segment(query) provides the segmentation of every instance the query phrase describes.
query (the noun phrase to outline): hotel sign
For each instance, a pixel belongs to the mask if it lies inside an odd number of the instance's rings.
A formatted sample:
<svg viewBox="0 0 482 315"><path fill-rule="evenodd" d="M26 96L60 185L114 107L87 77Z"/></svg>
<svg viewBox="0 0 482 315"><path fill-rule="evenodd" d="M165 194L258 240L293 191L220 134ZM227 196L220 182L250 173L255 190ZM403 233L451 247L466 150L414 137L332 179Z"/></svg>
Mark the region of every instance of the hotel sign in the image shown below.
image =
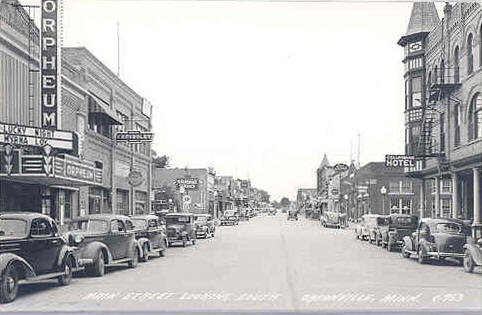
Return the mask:
<svg viewBox="0 0 482 315"><path fill-rule="evenodd" d="M415 167L416 161L415 156L405 155L386 155L385 158L385 166L388 167Z"/></svg>
<svg viewBox="0 0 482 315"><path fill-rule="evenodd" d="M65 131L53 130L42 128L24 126L0 123L0 143L14 145L27 146L44 147L45 145L49 145L56 149L70 150L74 150L74 137L72 132Z"/></svg>
<svg viewBox="0 0 482 315"><path fill-rule="evenodd" d="M59 120L60 91L59 87L60 81L59 76L60 58L60 46L58 40L58 7L60 0L41 0L41 50L40 54L41 70L41 123L42 127L54 130L59 128Z"/></svg>

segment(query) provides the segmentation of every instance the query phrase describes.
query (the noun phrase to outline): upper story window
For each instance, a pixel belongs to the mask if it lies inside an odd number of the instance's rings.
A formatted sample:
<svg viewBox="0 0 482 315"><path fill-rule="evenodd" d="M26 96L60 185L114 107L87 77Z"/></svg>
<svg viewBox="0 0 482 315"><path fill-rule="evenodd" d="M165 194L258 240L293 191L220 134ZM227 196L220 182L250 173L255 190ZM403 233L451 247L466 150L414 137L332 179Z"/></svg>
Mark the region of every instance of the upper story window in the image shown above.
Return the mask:
<svg viewBox="0 0 482 315"><path fill-rule="evenodd" d="M440 130L440 152L445 152L445 114L441 112L439 120Z"/></svg>
<svg viewBox="0 0 482 315"><path fill-rule="evenodd" d="M470 34L469 35L467 41L467 73L470 74L473 72L473 53L472 49L473 43L473 37L472 33Z"/></svg>
<svg viewBox="0 0 482 315"><path fill-rule="evenodd" d="M412 107L422 106L422 77L416 77L412 79L411 103Z"/></svg>
<svg viewBox="0 0 482 315"><path fill-rule="evenodd" d="M451 187L452 187L452 183L450 179L442 179L440 185L441 183L441 190L440 190L442 194L450 194L452 192Z"/></svg>
<svg viewBox="0 0 482 315"><path fill-rule="evenodd" d="M460 104L456 104L454 108L454 125L455 129L454 138L454 146L456 147L460 145L460 108L461 108Z"/></svg>
<svg viewBox="0 0 482 315"><path fill-rule="evenodd" d="M470 141L477 138L482 138L482 93L477 93L472 99L469 106L468 117L468 137Z"/></svg>
<svg viewBox="0 0 482 315"><path fill-rule="evenodd" d="M437 84L438 82L438 66L436 65L434 69L433 83Z"/></svg>
<svg viewBox="0 0 482 315"><path fill-rule="evenodd" d="M443 84L445 80L445 65L444 60L442 60L440 66L440 82Z"/></svg>
<svg viewBox="0 0 482 315"><path fill-rule="evenodd" d="M459 53L459 49L458 45L455 49L454 54L454 82L457 83L459 82L460 76L460 66Z"/></svg>
<svg viewBox="0 0 482 315"><path fill-rule="evenodd" d="M122 125L122 122L119 121L114 111L110 107L109 103L103 100L91 92L88 96L88 123L89 129L110 139L112 139L112 125Z"/></svg>

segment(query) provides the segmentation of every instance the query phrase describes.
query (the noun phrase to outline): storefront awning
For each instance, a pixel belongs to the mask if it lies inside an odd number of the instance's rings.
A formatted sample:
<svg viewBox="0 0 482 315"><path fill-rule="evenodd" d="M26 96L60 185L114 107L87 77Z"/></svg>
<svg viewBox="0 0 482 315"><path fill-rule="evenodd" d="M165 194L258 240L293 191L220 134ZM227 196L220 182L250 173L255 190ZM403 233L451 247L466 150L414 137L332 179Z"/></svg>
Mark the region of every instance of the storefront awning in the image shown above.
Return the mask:
<svg viewBox="0 0 482 315"><path fill-rule="evenodd" d="M89 92L89 117L95 117L101 120L104 124L111 125L123 125L123 122L118 119L115 110L111 109L108 103L107 103L92 92Z"/></svg>

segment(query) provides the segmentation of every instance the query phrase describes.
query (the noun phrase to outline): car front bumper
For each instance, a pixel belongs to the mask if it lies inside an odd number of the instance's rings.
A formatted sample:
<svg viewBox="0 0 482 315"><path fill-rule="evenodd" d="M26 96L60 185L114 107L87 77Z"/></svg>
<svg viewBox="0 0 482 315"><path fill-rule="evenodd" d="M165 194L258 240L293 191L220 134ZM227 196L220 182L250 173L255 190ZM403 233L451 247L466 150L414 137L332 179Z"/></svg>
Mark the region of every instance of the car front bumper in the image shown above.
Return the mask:
<svg viewBox="0 0 482 315"><path fill-rule="evenodd" d="M427 252L427 256L438 257L438 258L443 257L443 258L448 257L458 258L462 258L464 257L464 253L459 253L441 252Z"/></svg>

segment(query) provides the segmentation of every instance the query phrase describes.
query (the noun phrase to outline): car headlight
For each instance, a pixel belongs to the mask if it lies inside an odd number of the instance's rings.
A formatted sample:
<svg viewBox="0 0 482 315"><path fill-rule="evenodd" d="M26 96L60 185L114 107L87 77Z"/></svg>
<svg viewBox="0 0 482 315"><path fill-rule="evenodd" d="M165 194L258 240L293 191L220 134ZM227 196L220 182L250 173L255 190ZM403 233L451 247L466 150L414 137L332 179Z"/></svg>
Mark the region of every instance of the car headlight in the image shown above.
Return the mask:
<svg viewBox="0 0 482 315"><path fill-rule="evenodd" d="M76 244L80 244L84 239L85 238L81 235L76 235L74 239L74 241Z"/></svg>

